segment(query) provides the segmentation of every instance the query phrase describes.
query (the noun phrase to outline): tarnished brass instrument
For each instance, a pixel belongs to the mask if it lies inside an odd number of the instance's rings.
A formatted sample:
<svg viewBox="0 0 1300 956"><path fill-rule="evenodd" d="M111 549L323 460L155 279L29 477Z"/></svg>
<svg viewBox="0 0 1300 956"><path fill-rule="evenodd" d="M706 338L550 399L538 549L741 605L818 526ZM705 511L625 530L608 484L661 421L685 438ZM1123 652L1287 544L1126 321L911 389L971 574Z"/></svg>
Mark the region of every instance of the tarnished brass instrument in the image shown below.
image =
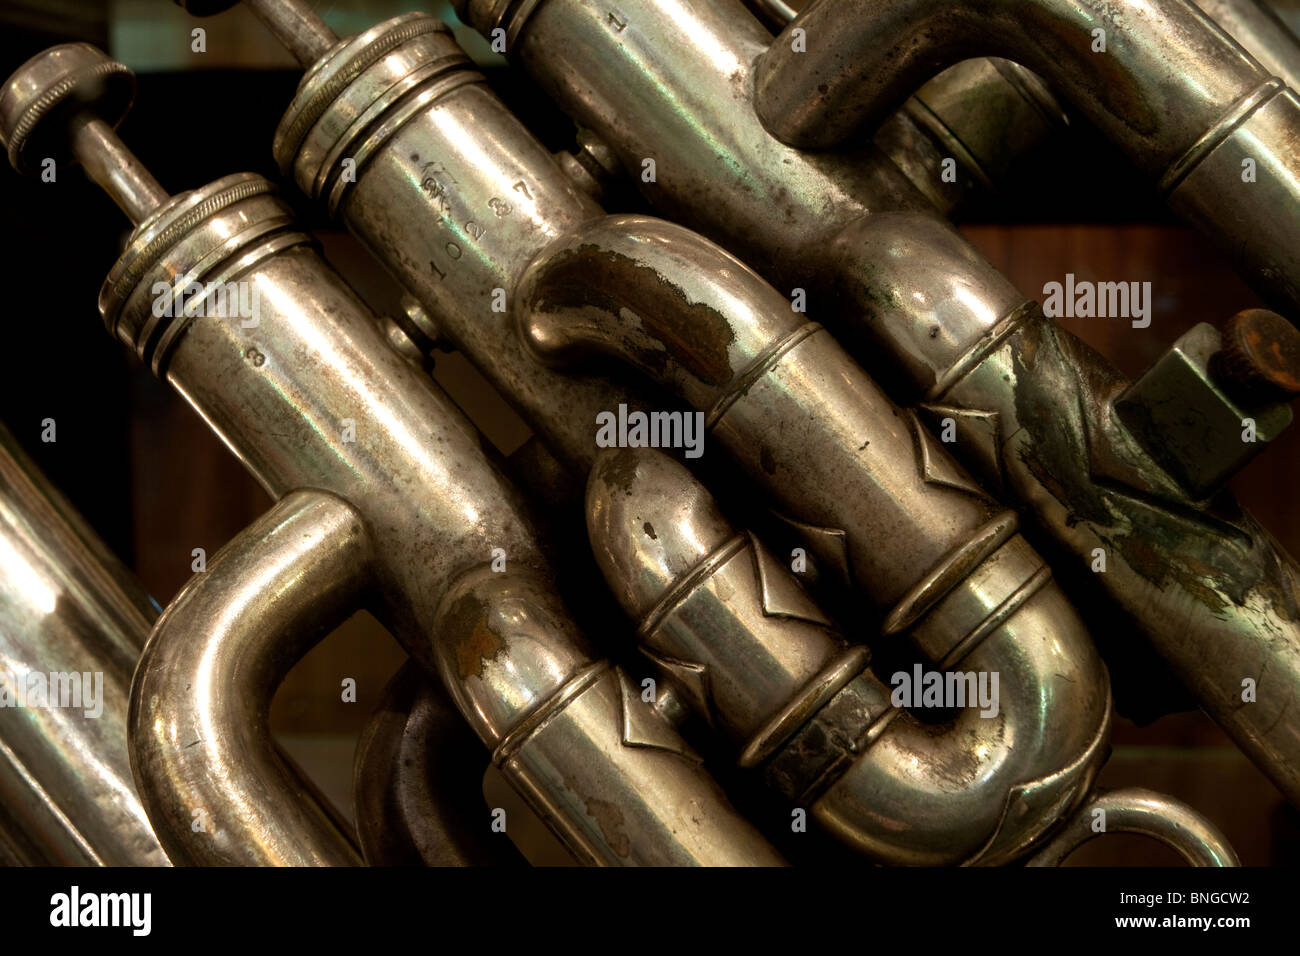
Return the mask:
<svg viewBox="0 0 1300 956"><path fill-rule="evenodd" d="M816 0L805 8L731 0L461 0L456 10L583 126L573 150L553 155L500 100L439 19L409 12L340 39L300 0L245 2L306 70L270 145L285 181L353 233L406 291L403 313L378 318L325 262L272 181L243 172L170 196L113 132L135 95L132 73L87 43L55 46L19 67L0 92L0 130L15 168L33 173L47 157L81 165L134 225L98 301L107 329L194 409L276 502L191 579L156 619L126 575L13 454L0 461L0 556L17 569L0 592L0 642L33 670L99 669L112 680L103 722L88 730L0 720L0 786L30 812L0 815L0 850L8 861L277 865L504 864L545 855L481 797L480 775L495 774L561 858L596 865L784 865L791 833L810 823L846 860L897 865L1054 865L1099 832L1142 832L1196 865L1237 865L1225 836L1191 806L1144 788L1098 789L1112 730L1111 675L1089 632L1124 619L1294 806L1300 800L1300 568L1223 486L1288 425L1300 382L1300 105L1293 90L1300 52L1283 27L1243 0L1159 0L1148 17L1103 18L1122 54L1095 59L1092 0ZM977 253L945 216L1006 189L1014 160L1065 126L1064 103L1112 138L1187 220L1213 237L1271 306L1192 328L1149 371L1130 382ZM294 663L357 609L370 609L410 655L364 735L356 762L353 827L270 737L269 700ZM460 351L533 430L535 438L500 464L424 366L433 348ZM625 174L665 218L602 208L609 187ZM111 787L121 819L90 828L77 815ZM587 613L583 590L607 589L624 616ZM88 781L76 762L99 747L115 757ZM252 315L210 308L242 296L258 303ZM586 578L559 580L557 560ZM234 4L190 4L199 16Z"/></svg>

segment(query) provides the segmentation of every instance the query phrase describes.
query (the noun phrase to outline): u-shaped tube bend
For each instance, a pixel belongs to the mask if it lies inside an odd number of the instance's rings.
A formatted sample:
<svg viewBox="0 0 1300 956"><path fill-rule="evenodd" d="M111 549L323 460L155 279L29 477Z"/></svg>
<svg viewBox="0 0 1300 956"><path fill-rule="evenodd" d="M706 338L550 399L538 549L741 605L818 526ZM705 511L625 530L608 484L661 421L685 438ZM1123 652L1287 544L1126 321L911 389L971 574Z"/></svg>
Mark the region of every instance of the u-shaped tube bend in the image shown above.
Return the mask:
<svg viewBox="0 0 1300 956"><path fill-rule="evenodd" d="M1110 709L1107 672L1070 607L1055 590L952 662L962 672L997 676L995 707L966 706L944 723L925 723L891 705L891 688L868 669L863 649L849 649L785 567L752 537L734 533L710 496L685 468L657 451L608 450L598 459L587 489L588 528L597 561L622 606L636 619L642 652L684 690L683 697L741 752L741 765L762 767L763 778L847 845L880 862L907 865L999 864L1024 853L1084 798L1106 754Z"/></svg>
<svg viewBox="0 0 1300 956"><path fill-rule="evenodd" d="M1300 105L1296 93L1270 74L1197 7L1177 0L906 0L884 4L868 0L816 0L792 22L755 64L756 109L765 126L784 142L805 147L827 147L842 140L861 125L876 125L935 73L961 60L984 55L1010 58L1039 73L1155 181L1173 209L1217 242L1274 307L1300 320Z"/></svg>
<svg viewBox="0 0 1300 956"><path fill-rule="evenodd" d="M563 363L589 351L611 352L667 386L701 413L708 442L719 444L762 489L781 518L807 543L811 554L845 586L867 595L886 635L909 631L926 658L942 664L1055 589L1046 566L1016 530L1016 516L990 499L910 413L896 407L820 326L805 321L786 299L735 258L691 231L653 218L611 215L591 222L552 243L525 271L513 300L527 346L546 361Z"/></svg>
<svg viewBox="0 0 1300 956"><path fill-rule="evenodd" d="M997 507L910 415L895 406L817 325L805 322L788 301L732 256L687 229L637 216L609 216L554 241L526 270L513 298L518 322L529 348L546 361L562 365L588 352L610 352L654 377L702 412L709 437L735 458L821 559L876 606L887 636L907 631L923 657L943 668L970 658L980 667L1005 670L1006 693L1018 703L1000 718L961 728L975 750L936 742L934 729L903 723L890 744L817 798L817 814L869 853L935 863L998 858L1021 848L995 836L1016 831L1001 815L1034 812L1036 800L1062 801L1055 813L1082 797L1086 787L1062 786L1033 765L1049 750L1054 773L1065 772L1072 783L1088 775L1061 769L1061 750L1090 767L1105 739L1106 678L1077 616L1032 548L1015 531L1015 516ZM1067 684L1078 687L1085 737L1062 749L1049 721L1049 686L1069 696ZM1065 663L1052 657L1078 647L1088 648L1080 663ZM901 836L901 820L917 821L926 836ZM1027 788L1008 801L1009 779ZM954 800L964 808L956 817L944 809ZM1053 674L1076 674L1063 684Z"/></svg>
<svg viewBox="0 0 1300 956"><path fill-rule="evenodd" d="M355 865L361 862L353 840L273 742L267 722L272 694L295 662L348 615L370 587L373 550L362 516L343 500L320 490L290 493L217 554L206 571L193 578L161 616L143 652L133 683L129 718L133 770L142 801L170 857L177 863L195 865Z"/></svg>
<svg viewBox="0 0 1300 956"><path fill-rule="evenodd" d="M1108 752L1110 729L1109 677L1088 636L1079 628L1055 627L1047 607L1040 616L994 634L959 662L961 671L999 674L1000 708L996 718L983 717L977 707L968 706L950 723L934 726L904 714L813 804L812 811L822 825L842 841L868 855L908 865L999 865L1018 857L1038 837L1085 798Z"/></svg>

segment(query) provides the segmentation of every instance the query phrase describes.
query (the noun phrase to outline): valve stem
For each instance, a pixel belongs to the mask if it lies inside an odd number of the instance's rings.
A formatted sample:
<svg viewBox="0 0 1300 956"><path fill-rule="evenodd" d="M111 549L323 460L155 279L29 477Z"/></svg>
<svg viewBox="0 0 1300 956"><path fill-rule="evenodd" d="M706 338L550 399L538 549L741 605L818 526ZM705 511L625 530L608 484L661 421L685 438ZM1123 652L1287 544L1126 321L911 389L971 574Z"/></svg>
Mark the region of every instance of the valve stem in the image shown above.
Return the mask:
<svg viewBox="0 0 1300 956"><path fill-rule="evenodd" d="M79 114L71 122L69 132L69 148L89 177L107 193L134 225L139 225L170 199L170 195L107 123L93 115Z"/></svg>
<svg viewBox="0 0 1300 956"><path fill-rule="evenodd" d="M48 159L79 162L88 174L137 226L171 198L168 193L113 131L127 111L136 91L134 77L128 68L86 43L71 43L54 47L28 61L10 76L0 93L0 134L7 145L10 161L19 172L32 172Z"/></svg>
<svg viewBox="0 0 1300 956"><path fill-rule="evenodd" d="M313 10L305 0L244 0L245 4L253 13L278 39L303 67L309 67L328 52L338 41L338 37Z"/></svg>

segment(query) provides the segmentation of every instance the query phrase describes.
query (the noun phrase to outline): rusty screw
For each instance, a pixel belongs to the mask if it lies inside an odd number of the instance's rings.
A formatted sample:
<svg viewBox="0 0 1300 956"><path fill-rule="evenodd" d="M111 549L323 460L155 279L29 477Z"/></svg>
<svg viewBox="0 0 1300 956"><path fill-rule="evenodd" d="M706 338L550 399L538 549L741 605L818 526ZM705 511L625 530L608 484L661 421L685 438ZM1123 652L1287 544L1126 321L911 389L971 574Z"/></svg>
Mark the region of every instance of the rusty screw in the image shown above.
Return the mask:
<svg viewBox="0 0 1300 956"><path fill-rule="evenodd" d="M1261 309L1248 309L1233 315L1221 329L1223 341L1222 350L1213 357L1210 367L1211 374L1233 397L1251 404L1289 401L1300 394L1300 333L1287 319L1272 311Z"/></svg>

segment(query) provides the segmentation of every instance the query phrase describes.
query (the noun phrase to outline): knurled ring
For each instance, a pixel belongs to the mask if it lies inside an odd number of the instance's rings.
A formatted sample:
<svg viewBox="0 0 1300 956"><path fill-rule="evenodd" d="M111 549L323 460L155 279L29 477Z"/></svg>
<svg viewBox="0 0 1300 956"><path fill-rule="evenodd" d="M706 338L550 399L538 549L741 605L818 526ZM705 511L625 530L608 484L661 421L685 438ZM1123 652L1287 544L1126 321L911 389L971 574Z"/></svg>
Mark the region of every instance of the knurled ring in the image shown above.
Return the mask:
<svg viewBox="0 0 1300 956"><path fill-rule="evenodd" d="M132 76L130 69L115 61L107 60L83 68L64 77L40 95L36 101L24 111L15 124L9 140L8 157L12 165L21 172L28 173L31 169L22 156L22 152L32 131L43 117L55 106L68 97L77 86L88 80L94 80L114 75Z"/></svg>

